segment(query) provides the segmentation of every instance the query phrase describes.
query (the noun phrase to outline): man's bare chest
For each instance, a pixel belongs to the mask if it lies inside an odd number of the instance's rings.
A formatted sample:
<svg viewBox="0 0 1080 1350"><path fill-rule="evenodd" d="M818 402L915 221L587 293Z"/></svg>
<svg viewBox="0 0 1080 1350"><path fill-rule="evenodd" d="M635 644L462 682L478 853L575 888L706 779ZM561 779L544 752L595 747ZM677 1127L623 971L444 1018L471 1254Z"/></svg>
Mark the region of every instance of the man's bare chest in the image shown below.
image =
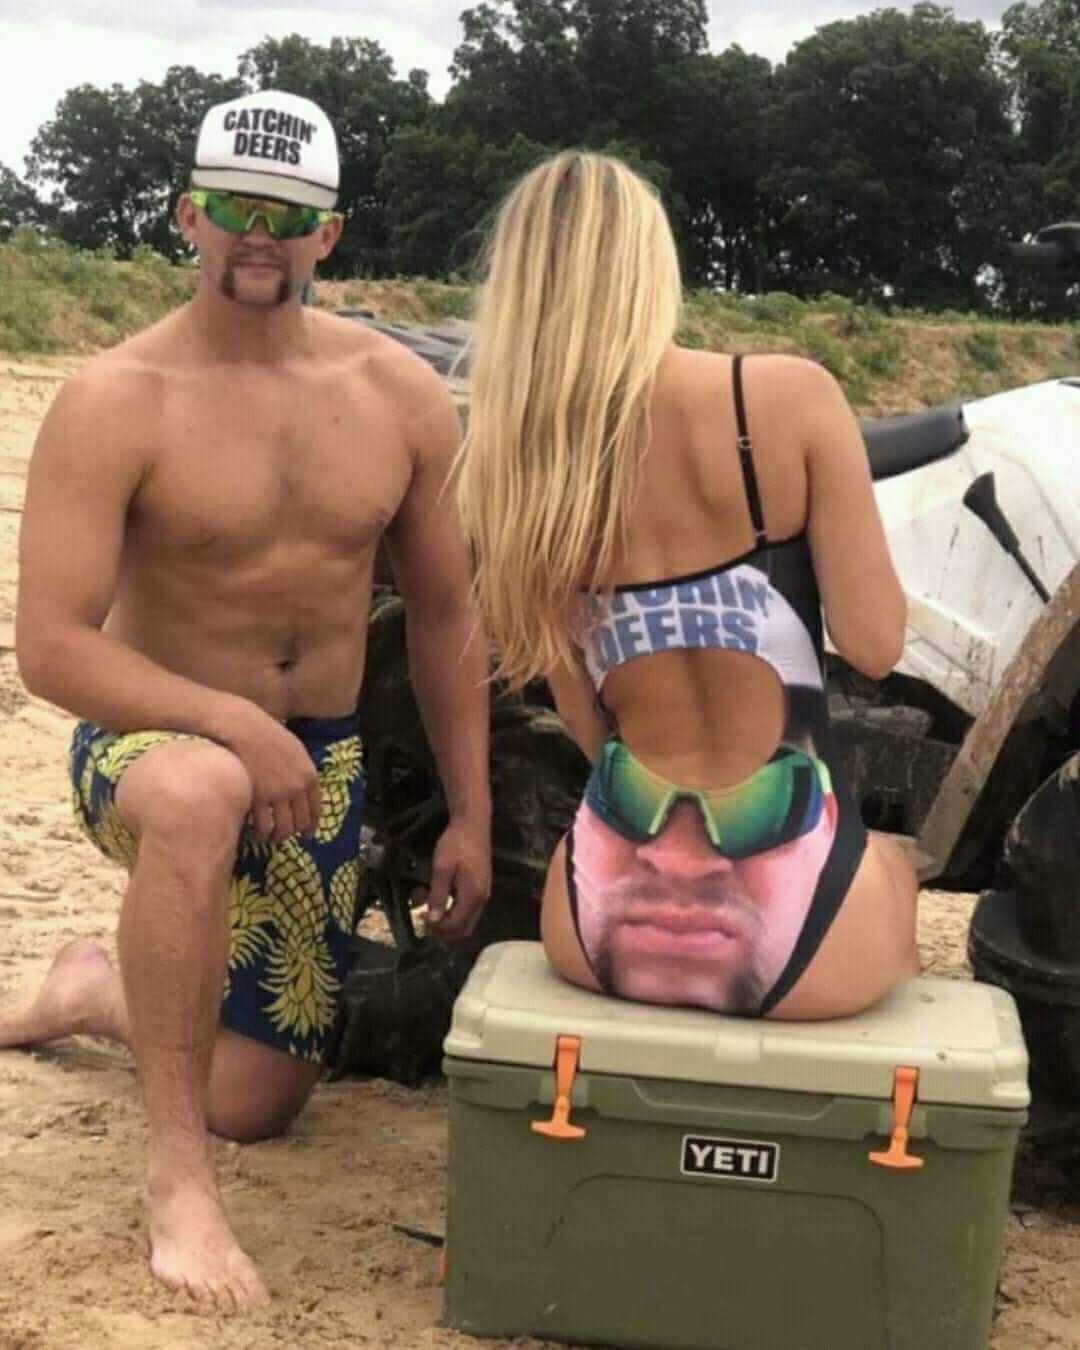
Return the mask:
<svg viewBox="0 0 1080 1350"><path fill-rule="evenodd" d="M131 525L150 547L173 555L241 560L283 545L305 546L339 555L358 555L370 550L394 515L408 485L412 464L398 424L374 399L353 401L325 386L277 391L211 390L205 398L173 398L151 450L151 467L133 504Z"/></svg>

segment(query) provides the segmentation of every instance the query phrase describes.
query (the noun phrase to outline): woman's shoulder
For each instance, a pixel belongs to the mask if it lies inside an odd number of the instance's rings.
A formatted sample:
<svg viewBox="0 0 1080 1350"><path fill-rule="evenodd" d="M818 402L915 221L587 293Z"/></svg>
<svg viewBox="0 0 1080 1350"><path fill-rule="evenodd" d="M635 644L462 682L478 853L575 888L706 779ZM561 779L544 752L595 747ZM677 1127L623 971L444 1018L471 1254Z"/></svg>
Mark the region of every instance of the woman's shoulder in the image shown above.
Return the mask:
<svg viewBox="0 0 1080 1350"><path fill-rule="evenodd" d="M836 385L834 378L820 363L804 357L787 353L762 351L742 353L741 378L749 400L751 389L771 399L800 400L829 398ZM661 387L666 387L672 394L693 400L715 396L718 389L731 389L735 352L721 352L690 348L676 347L666 368L661 370Z"/></svg>

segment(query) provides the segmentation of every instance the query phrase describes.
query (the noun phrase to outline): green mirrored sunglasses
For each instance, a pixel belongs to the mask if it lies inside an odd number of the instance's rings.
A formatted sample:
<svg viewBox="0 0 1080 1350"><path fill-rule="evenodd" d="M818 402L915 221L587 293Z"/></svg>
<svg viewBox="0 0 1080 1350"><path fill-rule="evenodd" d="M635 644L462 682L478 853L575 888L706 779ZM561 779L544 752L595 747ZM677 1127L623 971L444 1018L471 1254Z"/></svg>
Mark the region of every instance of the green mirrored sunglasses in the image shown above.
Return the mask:
<svg viewBox="0 0 1080 1350"><path fill-rule="evenodd" d="M204 210L211 222L229 233L243 235L254 229L256 220L261 219L271 237L276 240L286 240L309 236L335 216L335 212L304 205L282 202L251 196L236 195L230 192L201 189L194 189L189 192L190 199Z"/></svg>
<svg viewBox="0 0 1080 1350"><path fill-rule="evenodd" d="M749 778L731 788L710 790L681 787L666 780L642 764L620 740L608 742L587 786L586 799L590 807L618 833L641 844L660 835L676 802L690 800L699 807L710 842L719 853L736 860L771 850L811 832L817 825L832 784L823 762L786 746Z"/></svg>

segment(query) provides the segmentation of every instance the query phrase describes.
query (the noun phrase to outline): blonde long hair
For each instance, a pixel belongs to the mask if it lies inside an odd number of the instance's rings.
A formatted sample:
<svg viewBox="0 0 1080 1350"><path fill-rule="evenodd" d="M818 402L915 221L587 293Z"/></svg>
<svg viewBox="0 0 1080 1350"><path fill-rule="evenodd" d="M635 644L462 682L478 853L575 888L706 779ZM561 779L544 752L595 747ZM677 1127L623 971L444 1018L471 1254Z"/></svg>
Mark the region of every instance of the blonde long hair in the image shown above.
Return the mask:
<svg viewBox="0 0 1080 1350"><path fill-rule="evenodd" d="M610 589L612 564L626 531L641 459L650 436L649 409L658 367L676 332L683 302L679 266L671 228L654 188L616 159L586 152L564 152L540 164L522 179L502 204L486 249L486 269L470 349L470 408L467 432L456 465L458 506L476 567L475 592L479 610L497 652L495 676L516 688L573 656L583 594Z"/></svg>

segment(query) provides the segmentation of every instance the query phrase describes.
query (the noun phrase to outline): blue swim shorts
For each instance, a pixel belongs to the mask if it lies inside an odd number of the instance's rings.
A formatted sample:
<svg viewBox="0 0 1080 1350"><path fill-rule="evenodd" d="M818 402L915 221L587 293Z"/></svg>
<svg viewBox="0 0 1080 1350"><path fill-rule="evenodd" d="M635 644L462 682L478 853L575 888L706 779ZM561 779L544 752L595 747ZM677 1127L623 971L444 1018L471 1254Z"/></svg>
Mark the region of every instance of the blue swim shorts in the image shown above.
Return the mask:
<svg viewBox="0 0 1080 1350"><path fill-rule="evenodd" d="M322 811L314 838L294 837L277 844L264 843L245 825L239 839L229 902L230 940L228 969L221 1012L221 1025L305 1060L322 1063L336 1015L339 991L351 964L361 870L361 832L365 795L361 745L356 717L334 719L298 718L284 723L305 745L318 771L322 794ZM137 840L121 819L114 800L123 773L145 752L166 742L202 739L186 733L148 730L118 735L83 721L74 732L70 759L75 814L82 828L103 854L131 870L137 855Z"/></svg>

